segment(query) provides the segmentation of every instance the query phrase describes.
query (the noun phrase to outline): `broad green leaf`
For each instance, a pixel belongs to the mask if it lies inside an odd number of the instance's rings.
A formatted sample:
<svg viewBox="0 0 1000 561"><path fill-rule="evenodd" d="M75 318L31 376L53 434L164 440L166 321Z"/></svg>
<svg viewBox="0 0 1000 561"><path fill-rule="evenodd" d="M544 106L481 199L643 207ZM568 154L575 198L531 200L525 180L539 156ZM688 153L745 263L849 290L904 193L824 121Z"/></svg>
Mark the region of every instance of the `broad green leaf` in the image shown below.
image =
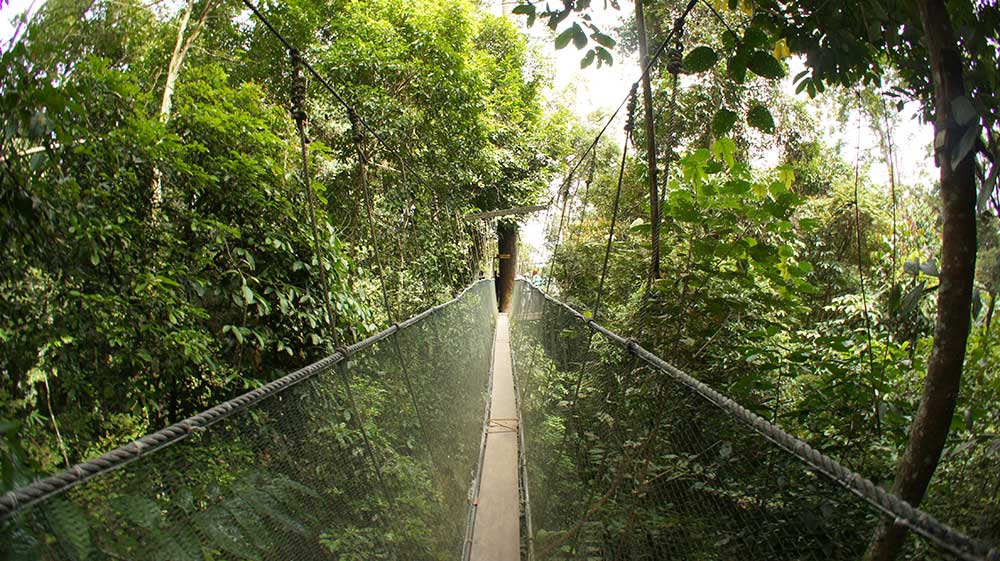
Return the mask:
<svg viewBox="0 0 1000 561"><path fill-rule="evenodd" d="M725 162L727 166L731 167L735 165L734 155L736 151L736 145L732 140L726 137L720 137L713 142L712 147L713 156Z"/></svg>
<svg viewBox="0 0 1000 561"><path fill-rule="evenodd" d="M587 53L581 61L580 64L580 68L585 68L592 64L596 57L596 53L593 49L587 52Z"/></svg>
<svg viewBox="0 0 1000 561"><path fill-rule="evenodd" d="M682 67L685 72L692 73L699 73L708 70L714 66L718 59L718 55L712 48L705 46L699 46L688 53L683 60Z"/></svg>
<svg viewBox="0 0 1000 561"><path fill-rule="evenodd" d="M741 45L736 52L727 62L727 71L729 75L736 83L741 84L745 82L746 78L747 65L749 64L750 55L747 49Z"/></svg>
<svg viewBox="0 0 1000 561"><path fill-rule="evenodd" d="M772 116L768 109L758 103L752 107L748 113L747 117L747 121L749 125L765 133L773 133L775 128L775 124Z"/></svg>
<svg viewBox="0 0 1000 561"><path fill-rule="evenodd" d="M617 43L613 38L607 35L600 32L595 32L591 34L591 37L595 42L602 46L610 49L615 47Z"/></svg>
<svg viewBox="0 0 1000 561"><path fill-rule="evenodd" d="M784 184L786 190L790 190L795 178L795 174L793 169L791 165L786 164L778 167L779 178Z"/></svg>
<svg viewBox="0 0 1000 561"><path fill-rule="evenodd" d="M720 108L716 113L713 119L712 126L713 134L718 137L724 136L726 134L732 129L738 117L736 113L726 108Z"/></svg>
<svg viewBox="0 0 1000 561"><path fill-rule="evenodd" d="M782 65L770 54L761 50L756 50L751 55L748 64L749 69L759 76L770 79L778 79L785 77L785 71Z"/></svg>
<svg viewBox="0 0 1000 561"><path fill-rule="evenodd" d="M562 49L566 47L574 37L574 29L575 28L571 27L566 29L557 36L554 43L556 49Z"/></svg>
<svg viewBox="0 0 1000 561"><path fill-rule="evenodd" d="M512 14L525 15L527 19L526 23L527 27L532 27L537 15L535 6L530 4L521 4L512 9Z"/></svg>
<svg viewBox="0 0 1000 561"><path fill-rule="evenodd" d="M602 47L595 47L595 51L597 55L597 67L601 68L603 64L607 64L609 66L613 65L613 58L609 51Z"/></svg>
<svg viewBox="0 0 1000 561"><path fill-rule="evenodd" d="M582 49L587 45L588 41L587 35L579 25L574 23L572 28L574 31L573 38L574 46L578 49Z"/></svg>

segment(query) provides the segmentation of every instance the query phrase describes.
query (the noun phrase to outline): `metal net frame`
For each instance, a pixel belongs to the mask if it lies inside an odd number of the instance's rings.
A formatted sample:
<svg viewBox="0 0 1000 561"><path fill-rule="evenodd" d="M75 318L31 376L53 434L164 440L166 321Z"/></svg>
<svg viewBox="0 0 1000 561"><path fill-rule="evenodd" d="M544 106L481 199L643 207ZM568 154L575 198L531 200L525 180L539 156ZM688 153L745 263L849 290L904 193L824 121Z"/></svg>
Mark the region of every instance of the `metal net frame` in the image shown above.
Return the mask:
<svg viewBox="0 0 1000 561"><path fill-rule="evenodd" d="M0 497L0 551L6 559L199 561L203 560L454 559L461 556L466 536L470 492L478 465L496 313L496 300L492 280L476 282L458 297L268 385L98 458Z"/></svg>
<svg viewBox="0 0 1000 561"><path fill-rule="evenodd" d="M523 454L530 524L525 550L532 559L818 560L860 560L874 530L884 516L910 529L905 559L999 559L996 551L934 520L649 352L637 344L606 329L525 281L517 282L511 316L512 349L523 422Z"/></svg>

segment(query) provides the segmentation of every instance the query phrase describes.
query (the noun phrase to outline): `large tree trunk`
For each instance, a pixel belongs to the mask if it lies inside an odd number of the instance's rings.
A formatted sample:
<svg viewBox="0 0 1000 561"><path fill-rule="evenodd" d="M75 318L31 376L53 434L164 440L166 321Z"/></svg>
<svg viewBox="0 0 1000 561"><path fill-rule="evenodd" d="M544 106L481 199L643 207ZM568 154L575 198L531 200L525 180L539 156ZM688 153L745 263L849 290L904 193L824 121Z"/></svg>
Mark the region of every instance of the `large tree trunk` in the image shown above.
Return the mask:
<svg viewBox="0 0 1000 561"><path fill-rule="evenodd" d="M187 4L179 22L177 37L168 68L164 90L159 111L159 120L165 124L169 121L172 110L172 98L180 72L187 54L192 45L202 31L213 5L211 1L206 2L203 10L191 33L187 34L190 18L194 9L195 0L188 0ZM154 167L152 173L152 181L150 199L150 215L152 220L156 221L162 201L162 172L158 167Z"/></svg>
<svg viewBox="0 0 1000 561"><path fill-rule="evenodd" d="M658 192L654 113L653 112L651 86L649 72L645 72L642 77L647 167L647 176L650 194L651 243L652 250L649 274L650 282L660 277L660 249L659 238L660 230L659 201ZM649 63L648 49L642 0L635 0L635 13L641 68L646 69Z"/></svg>
<svg viewBox="0 0 1000 561"><path fill-rule="evenodd" d="M515 222L500 221L497 226L499 262L499 269L496 281L496 288L498 300L498 308L500 312L508 312L511 304L516 273L518 229Z"/></svg>
<svg viewBox="0 0 1000 561"><path fill-rule="evenodd" d="M923 397L913 422L907 447L898 467L892 491L913 506L918 506L938 465L956 405L971 319L971 304L977 243L975 211L976 197L973 153L969 153L955 166L951 165L952 153L964 131L952 117L952 101L965 94L961 57L943 0L916 0L925 35L935 92L935 127L937 142L943 225L940 283L934 340L925 381ZM884 519L872 539L865 558L872 561L887 561L895 558L904 544L906 529Z"/></svg>

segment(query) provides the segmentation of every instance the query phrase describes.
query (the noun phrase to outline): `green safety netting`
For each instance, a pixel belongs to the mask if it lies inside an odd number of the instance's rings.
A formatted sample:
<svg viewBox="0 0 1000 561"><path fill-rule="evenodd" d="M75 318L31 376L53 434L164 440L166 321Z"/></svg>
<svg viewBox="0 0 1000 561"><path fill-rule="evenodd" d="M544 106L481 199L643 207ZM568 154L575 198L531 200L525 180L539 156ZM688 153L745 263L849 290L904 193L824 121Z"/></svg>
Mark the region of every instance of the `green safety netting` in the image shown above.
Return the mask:
<svg viewBox="0 0 1000 561"><path fill-rule="evenodd" d="M912 530L903 557L910 559L997 559L997 553L930 518L677 369L522 281L517 284L511 314L512 349L522 417L526 512L522 531L533 559L666 559L699 561L758 560L860 560L875 528L885 512Z"/></svg>
<svg viewBox="0 0 1000 561"><path fill-rule="evenodd" d="M287 377L93 461L3 497L0 550L7 559L170 561L204 560L421 559L457 559L465 548L470 489L479 459L495 320L496 301L492 282L480 280L459 297Z"/></svg>

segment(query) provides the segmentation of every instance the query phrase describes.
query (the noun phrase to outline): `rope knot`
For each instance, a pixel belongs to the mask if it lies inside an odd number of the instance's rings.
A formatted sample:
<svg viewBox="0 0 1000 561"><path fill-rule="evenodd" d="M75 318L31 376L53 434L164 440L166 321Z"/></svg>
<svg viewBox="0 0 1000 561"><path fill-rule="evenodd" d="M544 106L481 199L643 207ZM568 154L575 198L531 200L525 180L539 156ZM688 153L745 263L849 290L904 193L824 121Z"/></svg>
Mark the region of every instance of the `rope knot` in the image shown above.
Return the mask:
<svg viewBox="0 0 1000 561"><path fill-rule="evenodd" d="M683 46L680 40L676 40L673 46L667 49L667 69L669 73L676 77L681 72L683 64Z"/></svg>
<svg viewBox="0 0 1000 561"><path fill-rule="evenodd" d="M300 53L297 49L291 49L289 53L291 61L291 112L292 116L299 125L303 124L306 118L305 104L306 86L302 73L302 61Z"/></svg>
<svg viewBox="0 0 1000 561"><path fill-rule="evenodd" d="M625 127L626 133L631 134L635 128L635 111L637 103L637 98L638 82L633 83L630 91L627 109L627 119Z"/></svg>
<svg viewBox="0 0 1000 561"><path fill-rule="evenodd" d="M364 137L360 118L355 109L352 107L348 109L348 116L352 129L352 140L357 147L360 148L364 141Z"/></svg>
<svg viewBox="0 0 1000 561"><path fill-rule="evenodd" d="M637 340L633 338L629 338L626 342L626 346L629 351L635 353L638 349L640 345Z"/></svg>
<svg viewBox="0 0 1000 561"><path fill-rule="evenodd" d="M343 360L348 360L352 354L348 346L340 346L335 349L335 353L336 352L341 354Z"/></svg>

